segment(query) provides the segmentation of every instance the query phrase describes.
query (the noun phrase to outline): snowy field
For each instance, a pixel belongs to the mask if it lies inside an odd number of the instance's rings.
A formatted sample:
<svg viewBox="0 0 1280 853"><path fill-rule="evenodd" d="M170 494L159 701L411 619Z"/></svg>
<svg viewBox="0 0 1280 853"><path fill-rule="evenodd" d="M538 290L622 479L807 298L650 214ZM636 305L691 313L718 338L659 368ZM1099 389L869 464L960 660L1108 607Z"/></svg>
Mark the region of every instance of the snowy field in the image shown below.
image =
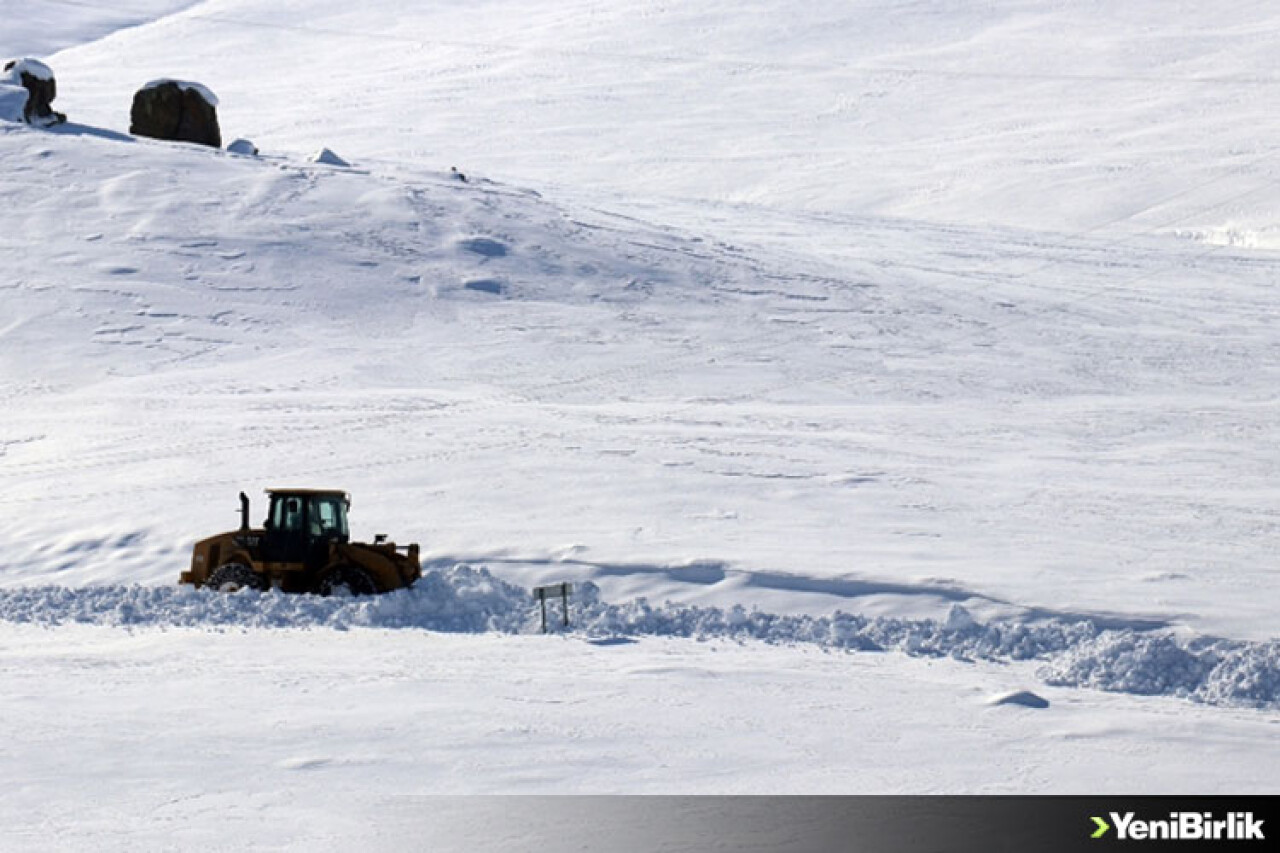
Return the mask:
<svg viewBox="0 0 1280 853"><path fill-rule="evenodd" d="M0 821L20 849L245 846L339 850L361 835L353 803L447 793L1280 793L1280 763L1280 483L1279 134L1274 108L1280 13L1267 4L956 2L561 3L156 1L109 8L81 2L0 3L0 58L39 57L55 71L65 125L44 132L0 120L0 675L0 776L21 782L0 803ZM277 486L339 487L352 492L354 535L421 542L428 575L415 589L370 602L202 593L175 586L196 538L237 526L236 494ZM260 157L129 137L132 92L159 77L200 81L218 95L223 139L251 138ZM541 638L529 587L568 579L579 585L569 632ZM411 815L378 842L404 846L423 829ZM327 147L350 165L314 162Z"/></svg>

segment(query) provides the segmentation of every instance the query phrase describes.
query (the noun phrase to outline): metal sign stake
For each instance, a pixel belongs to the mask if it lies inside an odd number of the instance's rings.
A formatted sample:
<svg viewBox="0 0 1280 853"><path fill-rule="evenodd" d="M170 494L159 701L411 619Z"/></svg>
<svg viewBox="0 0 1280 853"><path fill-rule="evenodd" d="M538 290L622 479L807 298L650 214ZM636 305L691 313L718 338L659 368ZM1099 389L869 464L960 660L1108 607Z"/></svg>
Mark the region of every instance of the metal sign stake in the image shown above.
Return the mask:
<svg viewBox="0 0 1280 853"><path fill-rule="evenodd" d="M569 596L572 591L572 584L566 582L546 586L536 587L533 591L534 598L539 602L541 614L541 629L544 634L548 632L546 602L548 596L558 596L562 599L563 613L563 626L567 628L570 624L569 617Z"/></svg>

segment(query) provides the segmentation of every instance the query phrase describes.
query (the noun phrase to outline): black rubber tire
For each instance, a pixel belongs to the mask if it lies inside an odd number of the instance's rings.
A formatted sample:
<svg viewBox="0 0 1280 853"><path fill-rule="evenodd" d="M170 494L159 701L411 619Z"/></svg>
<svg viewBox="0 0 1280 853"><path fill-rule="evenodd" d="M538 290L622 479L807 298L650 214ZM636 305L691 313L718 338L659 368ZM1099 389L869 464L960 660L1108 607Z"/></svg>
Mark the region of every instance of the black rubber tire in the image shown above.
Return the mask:
<svg viewBox="0 0 1280 853"><path fill-rule="evenodd" d="M261 591L265 589L265 583L263 577L254 571L248 566L241 563L227 563L215 569L209 577L205 584L208 588L221 592L236 592L242 589Z"/></svg>
<svg viewBox="0 0 1280 853"><path fill-rule="evenodd" d="M357 566L347 565L339 565L324 572L317 583L316 592L322 596L343 595L352 596L373 595L378 593L378 587L372 576L365 570Z"/></svg>

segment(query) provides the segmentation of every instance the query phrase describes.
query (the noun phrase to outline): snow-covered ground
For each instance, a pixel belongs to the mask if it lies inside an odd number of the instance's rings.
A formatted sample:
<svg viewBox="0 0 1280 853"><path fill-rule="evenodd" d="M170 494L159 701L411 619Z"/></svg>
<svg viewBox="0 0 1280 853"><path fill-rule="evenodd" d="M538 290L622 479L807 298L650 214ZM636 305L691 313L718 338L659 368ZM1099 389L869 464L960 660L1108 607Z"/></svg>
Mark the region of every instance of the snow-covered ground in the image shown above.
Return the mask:
<svg viewBox="0 0 1280 853"><path fill-rule="evenodd" d="M212 0L129 4L127 12L74 2L0 6L0 57L38 57L54 69L66 125L43 132L0 121L0 513L0 716L10 724L0 772L27 782L0 806L25 846L133 837L208 842L230 814L240 841L311 848L347 838L343 799L450 792L1276 792L1277 784L1280 335L1277 272L1276 12L1267 4L958 3L432 3ZM236 526L236 492L291 485L349 489L356 536L419 541L432 572L417 589L373 603L210 595L174 588L196 537ZM128 137L129 104L136 88L164 77L200 82L217 95L224 139L251 138L258 158ZM539 638L528 586L566 579L580 585L571 633ZM993 701L1020 689L1050 700L1046 709ZM277 819L316 825L304 839L267 828ZM128 792L116 803L97 798L106 783ZM313 162L326 147L351 166Z"/></svg>
<svg viewBox="0 0 1280 853"><path fill-rule="evenodd" d="M1276 727L1258 713L1059 688L1038 689L1052 705L1043 711L993 701L1032 676L1015 668L874 654L825 654L819 649L662 638L607 644L549 638L364 630L134 631L70 625L55 632L22 626L6 628L0 658L5 675L6 771L8 789L0 804L7 849L365 849L518 850L581 839L576 819L540 831L525 825L508 837L496 829L508 808L484 816L486 832L473 824L441 830L467 802L433 806L426 795L531 792L586 793L842 793L854 791L1021 793L1031 788L1068 793L1141 791L1267 790L1275 768L1255 755ZM573 849L619 850L616 840Z"/></svg>

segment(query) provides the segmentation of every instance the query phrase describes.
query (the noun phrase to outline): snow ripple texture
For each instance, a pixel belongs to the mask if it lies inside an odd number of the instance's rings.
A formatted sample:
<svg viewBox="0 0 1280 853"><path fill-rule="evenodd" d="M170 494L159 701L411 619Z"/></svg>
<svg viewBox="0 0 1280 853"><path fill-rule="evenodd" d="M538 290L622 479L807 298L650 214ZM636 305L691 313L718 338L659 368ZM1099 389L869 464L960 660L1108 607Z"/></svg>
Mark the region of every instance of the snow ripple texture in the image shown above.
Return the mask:
<svg viewBox="0 0 1280 853"><path fill-rule="evenodd" d="M1097 628L1091 621L979 622L957 604L945 620L911 620L840 613L822 617L782 615L743 609L650 604L645 598L619 604L603 602L594 583L579 584L571 603L571 633L589 638L665 637L813 644L824 648L859 651L896 651L915 656L948 657L961 660L1044 661L1039 674L1048 684L1145 695L1173 696L1214 705L1280 708L1280 641L1257 643L1208 638L1180 639L1165 633ZM273 592L224 594L184 587L109 586L80 588L40 587L0 590L0 620L51 626L73 623L125 627L172 627L257 629L346 628L410 629L462 633L532 633L540 630L540 616L529 590L495 578L485 569L463 565L425 575L413 588L371 598L329 598ZM558 628L559 602L549 603L551 630Z"/></svg>

